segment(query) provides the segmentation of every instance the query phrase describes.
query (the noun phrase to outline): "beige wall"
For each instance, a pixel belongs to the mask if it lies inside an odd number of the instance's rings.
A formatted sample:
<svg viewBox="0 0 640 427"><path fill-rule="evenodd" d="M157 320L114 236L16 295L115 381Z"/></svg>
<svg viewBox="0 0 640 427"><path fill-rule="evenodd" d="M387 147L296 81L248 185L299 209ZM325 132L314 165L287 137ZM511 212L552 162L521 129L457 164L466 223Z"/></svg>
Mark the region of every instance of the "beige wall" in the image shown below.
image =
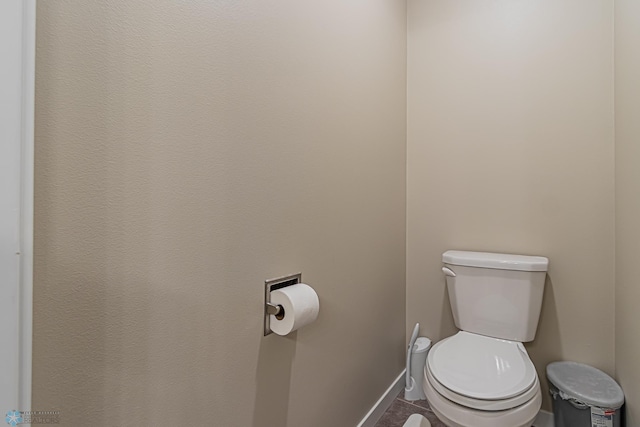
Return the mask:
<svg viewBox="0 0 640 427"><path fill-rule="evenodd" d="M404 3L386 0L324 1L116 1L59 0L38 2L36 155L36 234L33 409L61 411L64 426L335 426L354 426L403 368L405 313L405 161L406 13ZM263 280L299 270L320 295L321 310L318 322L288 337L262 337Z"/></svg>
<svg viewBox="0 0 640 427"><path fill-rule="evenodd" d="M616 22L615 29L615 64L616 160L616 354L616 378L623 388L626 396L627 426L640 426L640 341L640 288L639 284L640 268L640 164L640 84L637 79L640 74L640 3L636 0L616 0L615 17Z"/></svg>
<svg viewBox="0 0 640 427"><path fill-rule="evenodd" d="M588 363L614 374L614 194L612 2L597 0L535 0L476 2L461 0L408 0L408 70L407 305L407 328L420 321L422 333L436 339L455 333L441 268L441 253L448 249L476 250L543 255L551 260L537 340L527 346L542 379L548 362L563 358ZM543 408L550 409L545 379Z"/></svg>
<svg viewBox="0 0 640 427"><path fill-rule="evenodd" d="M637 305L640 295L635 282L640 237L638 191L640 157L639 84L640 7L634 0L616 0L616 152L614 172L612 1L580 0L469 2L461 0L408 0L408 70L406 66L404 2L359 0L354 2L111 2L59 1L38 2L37 110L36 259L33 409L61 409L64 425L163 425L294 426L354 425L403 367L405 316L405 101L408 108L407 166L406 329L419 320L423 334L437 340L455 332L440 267L440 253L449 248L548 255L551 264L538 337L527 346L543 378L546 363L560 359L579 360L616 374L627 395L628 425L640 424L640 382ZM318 322L287 338L261 336L262 280L297 270L318 290L323 308ZM410 89L405 99L406 72Z"/></svg>

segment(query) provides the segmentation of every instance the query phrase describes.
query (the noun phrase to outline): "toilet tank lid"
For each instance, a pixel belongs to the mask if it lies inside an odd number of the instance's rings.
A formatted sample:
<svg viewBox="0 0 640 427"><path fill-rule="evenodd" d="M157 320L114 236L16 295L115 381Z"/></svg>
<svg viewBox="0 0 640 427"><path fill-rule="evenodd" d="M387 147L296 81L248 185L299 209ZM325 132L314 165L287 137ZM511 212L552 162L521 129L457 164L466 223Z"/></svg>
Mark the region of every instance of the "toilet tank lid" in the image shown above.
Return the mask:
<svg viewBox="0 0 640 427"><path fill-rule="evenodd" d="M442 261L447 264L453 265L494 269L526 271L547 271L549 260L545 257L482 252L450 250L442 254Z"/></svg>

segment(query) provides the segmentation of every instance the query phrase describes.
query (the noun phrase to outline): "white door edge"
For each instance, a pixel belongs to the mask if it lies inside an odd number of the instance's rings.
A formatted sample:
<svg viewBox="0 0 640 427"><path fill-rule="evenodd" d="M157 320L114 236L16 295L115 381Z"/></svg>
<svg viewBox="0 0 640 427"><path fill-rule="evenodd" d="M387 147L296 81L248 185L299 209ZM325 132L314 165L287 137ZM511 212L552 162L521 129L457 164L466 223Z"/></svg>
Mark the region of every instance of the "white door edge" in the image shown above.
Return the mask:
<svg viewBox="0 0 640 427"><path fill-rule="evenodd" d="M35 48L35 0L1 0L0 5L0 334L2 344L0 350L0 417L3 421L10 411L26 411L31 411L32 373L33 254L34 136Z"/></svg>
<svg viewBox="0 0 640 427"><path fill-rule="evenodd" d="M22 92L21 151L21 222L20 226L21 246L19 315L20 355L18 402L20 407L31 411L32 376L32 342L33 308L33 269L34 174L35 82L36 10L36 0L21 0L23 4L22 36L22 65L23 69Z"/></svg>

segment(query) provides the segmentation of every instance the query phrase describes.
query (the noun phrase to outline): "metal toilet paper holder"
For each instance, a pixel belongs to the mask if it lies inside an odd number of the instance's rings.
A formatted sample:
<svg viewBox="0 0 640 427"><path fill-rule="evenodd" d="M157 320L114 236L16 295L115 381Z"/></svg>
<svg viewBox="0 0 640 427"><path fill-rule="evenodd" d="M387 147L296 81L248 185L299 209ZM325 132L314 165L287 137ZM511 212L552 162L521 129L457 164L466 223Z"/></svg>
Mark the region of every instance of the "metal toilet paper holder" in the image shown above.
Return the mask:
<svg viewBox="0 0 640 427"><path fill-rule="evenodd" d="M301 283L301 273L294 274L267 280L265 282L265 294L264 317L264 337L272 333L270 326L270 315L273 315L280 320L285 316L284 308L282 306L271 303L271 292L289 286L296 284Z"/></svg>

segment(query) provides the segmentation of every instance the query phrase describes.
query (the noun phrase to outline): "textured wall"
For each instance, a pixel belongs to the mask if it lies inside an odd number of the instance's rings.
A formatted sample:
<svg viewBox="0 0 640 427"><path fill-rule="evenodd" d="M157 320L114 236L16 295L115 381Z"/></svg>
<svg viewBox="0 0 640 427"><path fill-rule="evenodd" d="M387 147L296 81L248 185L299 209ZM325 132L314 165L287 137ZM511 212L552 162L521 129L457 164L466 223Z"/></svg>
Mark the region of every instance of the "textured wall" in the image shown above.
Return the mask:
<svg viewBox="0 0 640 427"><path fill-rule="evenodd" d="M402 369L405 319L405 160L406 14L404 3L386 0L324 1L116 1L59 0L38 2L37 68L35 269L33 409L62 411L63 426L152 426L299 427L355 425ZM322 307L318 322L288 337L262 337L263 280L296 271L319 292Z"/></svg>
<svg viewBox="0 0 640 427"><path fill-rule="evenodd" d="M640 340L640 287L639 282L640 270L640 151L640 83L637 79L640 74L640 3L635 0L615 0L615 19L615 67L616 156L616 332L616 378L624 389L626 400L627 427L640 426Z"/></svg>
<svg viewBox="0 0 640 427"><path fill-rule="evenodd" d="M614 369L614 193L612 1L590 0L506 0L475 2L463 0L408 0L408 92L407 329L419 320L423 333L437 340L455 332L441 268L441 253L448 249L477 250L544 255L550 258L550 270L537 339L527 346L543 380L546 363L563 358L592 364L612 374ZM547 391L543 389L546 410L550 408Z"/></svg>

